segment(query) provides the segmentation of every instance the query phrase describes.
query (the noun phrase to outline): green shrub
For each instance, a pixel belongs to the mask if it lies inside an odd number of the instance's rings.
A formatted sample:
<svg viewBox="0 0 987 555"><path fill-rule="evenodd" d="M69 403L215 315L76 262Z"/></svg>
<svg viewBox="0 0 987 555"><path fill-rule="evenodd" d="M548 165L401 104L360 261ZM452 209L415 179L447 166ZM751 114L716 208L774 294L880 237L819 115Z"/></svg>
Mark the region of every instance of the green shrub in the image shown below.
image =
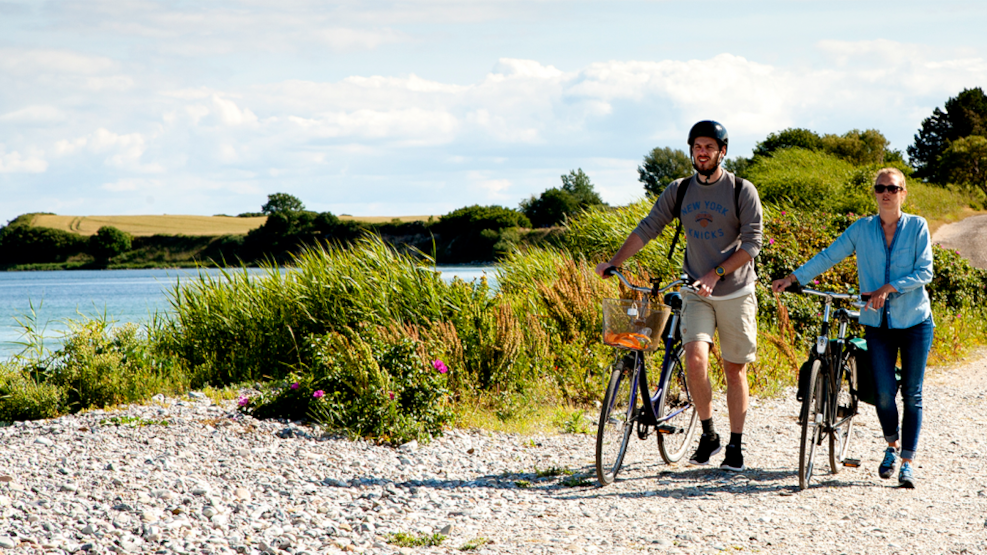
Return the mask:
<svg viewBox="0 0 987 555"><path fill-rule="evenodd" d="M421 356L425 349L424 343L403 337L391 343L377 338L368 326L364 326L359 331L347 330L345 334L335 332L310 339L305 359L311 361L307 367L267 395L254 400L240 401L245 410L258 417L284 417L298 419L309 416L329 430L347 432L354 436L374 438L397 444L413 440L426 440L441 433L442 427L453 418L448 403L448 390L445 383L448 368L440 359L424 360Z"/></svg>
<svg viewBox="0 0 987 555"><path fill-rule="evenodd" d="M112 226L104 226L99 228L96 234L90 236L88 248L89 252L96 260L104 262L114 257L131 250L132 240L130 235Z"/></svg>
<svg viewBox="0 0 987 555"><path fill-rule="evenodd" d="M28 222L32 219L23 216L14 220L11 224L0 229L0 264L22 264L52 262L60 262L85 250L88 240L80 235L61 230L42 227L34 227L24 222Z"/></svg>

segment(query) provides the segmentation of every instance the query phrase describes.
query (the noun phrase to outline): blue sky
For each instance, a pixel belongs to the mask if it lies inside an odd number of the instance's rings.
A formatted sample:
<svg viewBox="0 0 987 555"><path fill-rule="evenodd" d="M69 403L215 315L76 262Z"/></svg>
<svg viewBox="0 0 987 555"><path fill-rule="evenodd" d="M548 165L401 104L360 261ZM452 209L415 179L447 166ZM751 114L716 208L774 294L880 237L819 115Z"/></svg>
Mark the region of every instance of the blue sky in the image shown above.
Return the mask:
<svg viewBox="0 0 987 555"><path fill-rule="evenodd" d="M697 119L717 119L730 130L732 155L747 155L768 133L792 126L840 134L852 129L878 129L904 152L925 116L964 88L987 87L987 3L971 1L684 2L658 1L492 1L312 2L301 0L223 2L84 0L55 2L0 0L0 224L26 212L43 211L69 215L154 214L233 214L258 210L271 192L297 195L310 210L359 215L443 214L469 204L510 206L561 182L558 176L582 167L607 202L621 205L644 194L635 169L655 146L683 147L687 130Z"/></svg>

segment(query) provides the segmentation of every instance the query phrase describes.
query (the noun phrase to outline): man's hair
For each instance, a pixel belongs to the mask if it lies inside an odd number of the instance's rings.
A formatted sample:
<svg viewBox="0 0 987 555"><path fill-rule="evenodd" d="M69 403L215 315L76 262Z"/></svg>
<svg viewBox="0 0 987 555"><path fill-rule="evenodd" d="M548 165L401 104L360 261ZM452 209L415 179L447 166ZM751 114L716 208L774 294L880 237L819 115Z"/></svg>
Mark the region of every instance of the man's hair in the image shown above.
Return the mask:
<svg viewBox="0 0 987 555"><path fill-rule="evenodd" d="M898 183L903 189L907 190L906 181L905 177L902 171L894 167L886 167L877 171L874 180L874 186L882 175L891 175L895 177Z"/></svg>

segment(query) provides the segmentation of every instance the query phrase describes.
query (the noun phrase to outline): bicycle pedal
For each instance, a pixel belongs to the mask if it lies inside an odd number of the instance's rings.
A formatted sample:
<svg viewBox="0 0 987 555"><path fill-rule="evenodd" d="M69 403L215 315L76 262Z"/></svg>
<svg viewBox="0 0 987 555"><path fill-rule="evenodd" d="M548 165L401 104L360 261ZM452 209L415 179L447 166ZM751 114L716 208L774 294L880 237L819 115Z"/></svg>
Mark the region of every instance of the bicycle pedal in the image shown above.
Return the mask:
<svg viewBox="0 0 987 555"><path fill-rule="evenodd" d="M861 463L860 459L856 459L846 458L843 462L843 466L847 467L854 468L860 467Z"/></svg>
<svg viewBox="0 0 987 555"><path fill-rule="evenodd" d="M677 433L682 430L676 426L664 425L658 425L656 431L660 434L673 434Z"/></svg>

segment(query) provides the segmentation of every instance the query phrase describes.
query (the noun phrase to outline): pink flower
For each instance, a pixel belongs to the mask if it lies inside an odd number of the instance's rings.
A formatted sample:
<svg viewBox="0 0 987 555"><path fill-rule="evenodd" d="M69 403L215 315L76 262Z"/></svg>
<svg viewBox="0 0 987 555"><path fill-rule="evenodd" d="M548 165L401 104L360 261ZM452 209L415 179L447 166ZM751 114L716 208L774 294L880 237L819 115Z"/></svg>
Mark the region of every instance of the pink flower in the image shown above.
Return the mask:
<svg viewBox="0 0 987 555"><path fill-rule="evenodd" d="M769 238L769 245L773 245L775 241L773 238Z"/></svg>
<svg viewBox="0 0 987 555"><path fill-rule="evenodd" d="M240 396L237 402L238 406L243 407L247 406L250 402L250 401L249 397L244 396Z"/></svg>
<svg viewBox="0 0 987 555"><path fill-rule="evenodd" d="M782 215L786 215L786 211L782 211L781 214Z"/></svg>
<svg viewBox="0 0 987 555"><path fill-rule="evenodd" d="M291 390L295 390L299 389L300 385L299 383L295 382L290 385L290 388Z"/></svg>
<svg viewBox="0 0 987 555"><path fill-rule="evenodd" d="M317 399L324 397L325 393L323 390L317 390L313 393L313 397Z"/></svg>
<svg viewBox="0 0 987 555"><path fill-rule="evenodd" d="M390 400L392 400L396 397L395 396L393 392L388 392Z"/></svg>
<svg viewBox="0 0 987 555"><path fill-rule="evenodd" d="M814 284L818 285L819 283L819 281L817 280L813 280L813 284Z"/></svg>
<svg viewBox="0 0 987 555"><path fill-rule="evenodd" d="M433 366L439 373L444 374L448 372L448 367L440 360L436 359L433 363L432 362Z"/></svg>

